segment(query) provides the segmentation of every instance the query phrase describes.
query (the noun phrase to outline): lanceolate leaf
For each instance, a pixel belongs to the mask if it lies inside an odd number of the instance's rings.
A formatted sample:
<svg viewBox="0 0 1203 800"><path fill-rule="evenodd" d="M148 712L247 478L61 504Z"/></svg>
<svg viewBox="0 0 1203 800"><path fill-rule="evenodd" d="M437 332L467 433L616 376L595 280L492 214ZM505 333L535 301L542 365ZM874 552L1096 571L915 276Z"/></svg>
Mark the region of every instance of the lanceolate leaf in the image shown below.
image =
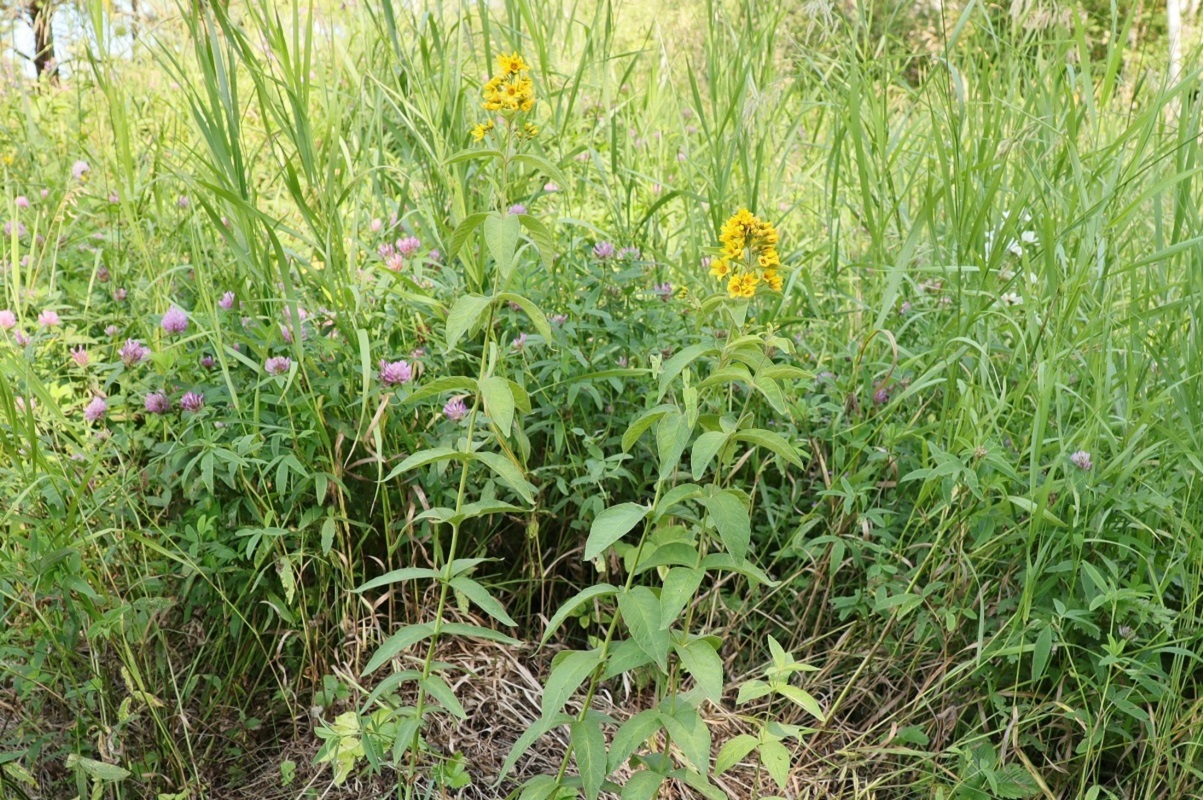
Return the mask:
<svg viewBox="0 0 1203 800"><path fill-rule="evenodd" d="M670 634L661 627L661 615L659 599L646 587L638 586L618 596L619 607L624 622L633 640L643 652L653 659L663 672L667 672L667 658L671 643Z"/></svg>
<svg viewBox="0 0 1203 800"><path fill-rule="evenodd" d="M594 520L585 545L584 558L590 560L601 554L607 548L620 539L646 517L650 509L645 506L633 503L624 503L604 509Z"/></svg>
<svg viewBox="0 0 1203 800"><path fill-rule="evenodd" d="M452 350L463 336L473 327L479 323L492 302L492 298L475 295L464 295L459 298L452 307L447 318L445 336L445 345L448 352Z"/></svg>
<svg viewBox="0 0 1203 800"><path fill-rule="evenodd" d="M724 490L710 497L704 497L699 500L708 509L711 522L715 527L726 549L736 561L745 560L750 541L750 522L747 508L734 492Z"/></svg>
<svg viewBox="0 0 1203 800"><path fill-rule="evenodd" d="M586 718L573 723L570 738L579 773L583 782L586 800L596 800L603 782L608 773L606 768L607 756L605 736L596 720Z"/></svg>
<svg viewBox="0 0 1203 800"><path fill-rule="evenodd" d="M547 717L560 711L568 700L586 678L590 675L600 662L600 652L597 648L586 651L567 651L558 655L554 661L551 672L544 686L541 708L542 717Z"/></svg>
<svg viewBox="0 0 1203 800"><path fill-rule="evenodd" d="M564 621L580 607L596 598L616 594L619 589L609 584L599 584L584 589L562 604L552 617L542 638L541 643L547 642Z"/></svg>

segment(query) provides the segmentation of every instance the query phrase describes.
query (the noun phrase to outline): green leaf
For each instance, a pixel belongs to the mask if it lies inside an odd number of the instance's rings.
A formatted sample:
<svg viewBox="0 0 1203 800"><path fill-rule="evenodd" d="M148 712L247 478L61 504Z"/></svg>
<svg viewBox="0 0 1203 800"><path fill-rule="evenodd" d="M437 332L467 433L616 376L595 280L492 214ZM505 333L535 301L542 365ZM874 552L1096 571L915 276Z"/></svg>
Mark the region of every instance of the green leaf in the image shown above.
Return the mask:
<svg viewBox="0 0 1203 800"><path fill-rule="evenodd" d="M559 712L582 683L594 670L600 662L600 649L595 648L587 651L565 651L557 655L553 662L552 669L545 684L541 704L541 713L543 717L548 717Z"/></svg>
<svg viewBox="0 0 1203 800"><path fill-rule="evenodd" d="M131 773L122 767L74 754L67 757L66 765L68 769L79 769L95 779L108 782L119 782L128 777Z"/></svg>
<svg viewBox="0 0 1203 800"><path fill-rule="evenodd" d="M356 592L364 592L381 586L423 578L429 578L436 579L440 577L440 572L430 568L407 567L391 571L367 582L355 589Z"/></svg>
<svg viewBox="0 0 1203 800"><path fill-rule="evenodd" d="M717 453L728 440L729 434L722 431L708 431L699 435L693 445L691 456L691 466L693 479L696 481L700 479Z"/></svg>
<svg viewBox="0 0 1203 800"><path fill-rule="evenodd" d="M411 403L450 391L474 395L477 391L477 382L470 377L450 376L435 379L427 382L403 399L404 404Z"/></svg>
<svg viewBox="0 0 1203 800"><path fill-rule="evenodd" d="M509 774L521 756L540 738L553 728L562 725L572 723L572 718L565 714L556 714L549 716L543 716L529 727L518 739L511 749L500 771L496 785L500 784Z"/></svg>
<svg viewBox="0 0 1203 800"><path fill-rule="evenodd" d="M518 494L529 504L533 504L534 487L528 483L519 467L507 457L499 453L487 452L479 452L474 454L477 459L488 467L508 486Z"/></svg>
<svg viewBox="0 0 1203 800"><path fill-rule="evenodd" d="M433 634L433 626L429 623L410 625L405 626L389 637L373 655L362 672L361 677L371 674L401 651L417 642L427 638Z"/></svg>
<svg viewBox="0 0 1203 800"><path fill-rule="evenodd" d="M595 558L620 539L646 517L650 510L648 507L634 503L624 503L604 509L594 520L585 544L584 557L586 561Z"/></svg>
<svg viewBox="0 0 1203 800"><path fill-rule="evenodd" d="M661 481L667 480L677 468L681 457L688 443L693 427L683 413L675 410L666 414L656 425L656 450L659 461L659 477Z"/></svg>
<svg viewBox="0 0 1203 800"><path fill-rule="evenodd" d="M703 356L718 353L717 349L709 345L703 344L695 344L684 349L670 358L663 366L660 376L657 402L666 394L668 387L677 376L691 363L698 358Z"/></svg>
<svg viewBox="0 0 1203 800"><path fill-rule="evenodd" d="M459 297L448 314L446 323L445 338L446 353L452 351L460 340L468 331L479 323L492 302L492 298L469 294Z"/></svg>
<svg viewBox="0 0 1203 800"><path fill-rule="evenodd" d="M718 753L714 771L715 775L720 775L741 762L756 748L759 742L757 738L748 734L739 734L726 742Z"/></svg>
<svg viewBox="0 0 1203 800"><path fill-rule="evenodd" d="M704 497L699 500L708 510L711 523L715 526L726 550L738 561L745 560L750 541L750 522L747 508L737 494L728 489L709 497Z"/></svg>
<svg viewBox="0 0 1203 800"><path fill-rule="evenodd" d="M601 786L608 773L606 768L607 756L605 737L598 723L591 719L584 719L573 723L571 730L570 739L579 774L582 779L586 800L597 800Z"/></svg>
<svg viewBox="0 0 1203 800"><path fill-rule="evenodd" d="M647 430L666 414L676 410L675 406L667 404L662 404L646 411L639 415L628 427L622 438L621 447L624 453L628 451L641 436Z"/></svg>
<svg viewBox="0 0 1203 800"><path fill-rule="evenodd" d="M490 158L502 159L503 155L500 150L490 149L481 149L467 148L459 151L446 159L444 165L450 165L470 160Z"/></svg>
<svg viewBox="0 0 1203 800"><path fill-rule="evenodd" d="M661 616L659 600L648 587L638 586L618 596L619 610L633 641L658 665L662 672L667 672L667 658L671 643L671 638L668 632L661 627Z"/></svg>
<svg viewBox="0 0 1203 800"><path fill-rule="evenodd" d="M691 600L701 583L704 573L700 568L682 567L674 567L668 571L663 580L663 586L659 600L661 608L661 628L669 628Z"/></svg>
<svg viewBox="0 0 1203 800"><path fill-rule="evenodd" d="M521 228L520 222L516 215L492 213L484 221L485 240L493 257L503 282L507 282L513 273L515 252Z"/></svg>
<svg viewBox="0 0 1203 800"><path fill-rule="evenodd" d="M799 468L803 468L804 464L798 454L797 450L793 447L780 435L771 431L753 428L737 432L733 437L738 441L744 441L769 450L780 456L789 463Z"/></svg>
<svg viewBox="0 0 1203 800"><path fill-rule="evenodd" d="M568 187L569 181L560 168L543 157L528 153L520 153L513 156L513 161L525 164L545 174L553 181L562 187Z"/></svg>
<svg viewBox="0 0 1203 800"><path fill-rule="evenodd" d="M704 557L702 565L705 570L710 571L724 570L738 573L758 583L769 586L775 586L780 583L770 578L761 570L746 561L736 560L730 553L713 553Z"/></svg>
<svg viewBox="0 0 1203 800"><path fill-rule="evenodd" d="M410 470L433 463L446 460L472 458L469 454L462 453L449 447L437 447L422 450L406 458L384 478L386 482Z"/></svg>
<svg viewBox="0 0 1203 800"><path fill-rule="evenodd" d="M665 779L665 775L647 770L640 770L632 774L624 785L620 796L622 800L653 800Z"/></svg>
<svg viewBox="0 0 1203 800"><path fill-rule="evenodd" d="M452 636L462 636L497 642L511 646L517 646L522 643L514 638L495 630L471 624L449 622L442 625L442 632Z"/></svg>
<svg viewBox="0 0 1203 800"><path fill-rule="evenodd" d="M775 690L780 694L796 704L819 721L823 722L825 718L821 708L815 698L807 692L787 683L776 685Z"/></svg>
<svg viewBox="0 0 1203 800"><path fill-rule="evenodd" d="M511 302L519 306L528 317L540 335L548 342L551 338L551 327L546 317L534 302L523 296L512 292L501 292L496 298L498 302L507 303Z"/></svg>
<svg viewBox="0 0 1203 800"><path fill-rule="evenodd" d="M624 722L615 734L610 748L608 770L612 772L622 767L633 753L642 746L658 731L662 728L662 723L658 712L654 709L646 709L636 714Z"/></svg>
<svg viewBox="0 0 1203 800"><path fill-rule="evenodd" d="M1048 664L1053 644L1053 629L1047 626L1038 634L1034 647L1032 665L1032 681L1039 681L1043 676Z"/></svg>
<svg viewBox="0 0 1203 800"><path fill-rule="evenodd" d="M336 523L334 518L328 516L323 522L321 530L321 553L328 556L333 546L333 542L336 532Z"/></svg>
<svg viewBox="0 0 1203 800"><path fill-rule="evenodd" d="M511 430L515 413L515 403L509 380L499 376L490 376L480 381L479 386L486 412L503 436L508 436Z"/></svg>
<svg viewBox="0 0 1203 800"><path fill-rule="evenodd" d="M788 782L790 766L790 755L788 750L780 741L769 739L760 744L759 751L760 759L766 770L780 788L784 789Z"/></svg>
<svg viewBox="0 0 1203 800"><path fill-rule="evenodd" d="M418 678L419 685L423 687L428 694L434 698L446 709L455 716L461 719L467 719L467 713L449 685L441 677L433 674L425 678Z"/></svg>
<svg viewBox="0 0 1203 800"><path fill-rule="evenodd" d="M700 772L708 772L711 743L711 734L705 722L695 710L685 705L678 698L676 707L670 710L662 707L660 711L660 718L667 732L678 746L689 763Z"/></svg>
<svg viewBox="0 0 1203 800"><path fill-rule="evenodd" d="M737 697L736 704L741 705L769 694L773 692L773 687L764 681L756 679L751 679L743 683L740 687Z"/></svg>
<svg viewBox="0 0 1203 800"><path fill-rule="evenodd" d="M597 597L606 596L618 593L618 589L611 584L599 584L584 589L562 604L552 617L541 640L541 644L546 643L563 622L581 606Z"/></svg>
<svg viewBox="0 0 1203 800"><path fill-rule="evenodd" d="M523 214L518 216L522 225L527 229L539 252L543 268L550 272L554 265L554 238L550 230L536 217L527 214Z"/></svg>
<svg viewBox="0 0 1203 800"><path fill-rule="evenodd" d="M631 640L621 640L613 643L601 679L606 680L644 666L652 662L652 658L635 642Z"/></svg>
<svg viewBox="0 0 1203 800"><path fill-rule="evenodd" d="M694 679L703 697L717 704L721 701L724 683L723 676L723 664L713 646L705 638L697 638L684 645L676 644L675 649L685 669Z"/></svg>
<svg viewBox="0 0 1203 800"><path fill-rule="evenodd" d="M489 212L478 212L470 215L460 222L452 233L447 252L449 262L456 256L474 230L482 224L489 216Z"/></svg>
<svg viewBox="0 0 1203 800"><path fill-rule="evenodd" d="M460 576L453 579L450 584L453 589L461 593L488 615L505 625L516 626L515 622L506 612L500 602L490 595L486 589L475 581L464 576Z"/></svg>

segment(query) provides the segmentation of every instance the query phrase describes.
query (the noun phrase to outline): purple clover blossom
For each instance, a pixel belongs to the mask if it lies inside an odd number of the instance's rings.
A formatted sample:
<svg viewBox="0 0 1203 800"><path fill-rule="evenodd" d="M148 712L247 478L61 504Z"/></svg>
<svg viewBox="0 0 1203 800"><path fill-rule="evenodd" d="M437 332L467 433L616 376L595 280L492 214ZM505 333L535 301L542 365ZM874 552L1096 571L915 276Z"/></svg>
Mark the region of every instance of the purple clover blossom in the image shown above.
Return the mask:
<svg viewBox="0 0 1203 800"><path fill-rule="evenodd" d="M204 369L209 370L214 369L216 362L213 356L205 353L200 359L200 364Z"/></svg>
<svg viewBox="0 0 1203 800"><path fill-rule="evenodd" d="M96 422L103 419L108 409L107 402L102 398L96 395L85 408L83 414L86 421L91 422Z"/></svg>
<svg viewBox="0 0 1203 800"><path fill-rule="evenodd" d="M653 285L653 291L663 303L670 301L673 295L673 287L671 282L658 283Z"/></svg>
<svg viewBox="0 0 1203 800"><path fill-rule="evenodd" d="M433 263L442 263L442 256L441 252L437 249L433 249L428 252L428 259Z"/></svg>
<svg viewBox="0 0 1203 800"><path fill-rule="evenodd" d="M283 375L289 371L292 363L290 358L285 356L275 356L267 359L265 363L265 370L268 375L275 376Z"/></svg>
<svg viewBox="0 0 1203 800"><path fill-rule="evenodd" d="M114 191L109 194L108 199L108 203L115 205L120 203L120 197L118 192Z"/></svg>
<svg viewBox="0 0 1203 800"><path fill-rule="evenodd" d="M24 223L18 222L16 226L17 236L22 239L27 233L27 228ZM14 229L12 221L6 221L4 227L4 234L6 238L12 235Z"/></svg>
<svg viewBox="0 0 1203 800"><path fill-rule="evenodd" d="M105 335L111 338L115 337L119 334L120 330L119 326L113 325L108 325L104 331Z"/></svg>
<svg viewBox="0 0 1203 800"><path fill-rule="evenodd" d="M54 310L48 309L41 312L38 316L38 322L43 327L48 328L60 325L61 321L59 315Z"/></svg>
<svg viewBox="0 0 1203 800"><path fill-rule="evenodd" d="M888 388L884 387L881 387L876 389L873 395L873 402L878 405L884 405L890 401L890 392Z"/></svg>
<svg viewBox="0 0 1203 800"><path fill-rule="evenodd" d="M187 330L188 326L188 321L186 313L177 306L172 305L162 317L161 326L168 334L180 334Z"/></svg>
<svg viewBox="0 0 1203 800"><path fill-rule="evenodd" d="M567 315L563 314L556 314L551 317L552 323L558 326L562 326L566 323L568 319Z"/></svg>
<svg viewBox="0 0 1203 800"><path fill-rule="evenodd" d="M102 264L97 268L97 280L103 283L107 283L111 278L111 272L107 266Z"/></svg>
<svg viewBox="0 0 1203 800"><path fill-rule="evenodd" d="M71 170L73 178L78 181L84 180L91 169L89 163L83 160L77 160L73 165Z"/></svg>
<svg viewBox="0 0 1203 800"><path fill-rule="evenodd" d="M516 203L508 208L508 213L512 215L523 215L527 213L527 209L526 206L520 203Z"/></svg>
<svg viewBox="0 0 1203 800"><path fill-rule="evenodd" d="M26 196L20 195L15 198L14 203L15 207L22 209L30 209L30 202Z"/></svg>
<svg viewBox="0 0 1203 800"><path fill-rule="evenodd" d="M114 300L118 302L122 302L127 299L128 294L127 290L123 287L119 287L114 291L113 296Z"/></svg>
<svg viewBox="0 0 1203 800"><path fill-rule="evenodd" d="M80 346L70 351L71 357L74 363L81 368L86 368L90 362L90 357L87 351L83 346Z"/></svg>
<svg viewBox="0 0 1203 800"><path fill-rule="evenodd" d="M600 260L607 260L615 256L616 252L613 244L607 241L602 241L595 244L592 251L594 256Z"/></svg>
<svg viewBox="0 0 1203 800"><path fill-rule="evenodd" d="M1078 450L1069 457L1070 461L1079 469L1083 471L1089 471L1093 468L1093 464L1090 453L1084 450Z"/></svg>
<svg viewBox="0 0 1203 800"><path fill-rule="evenodd" d="M453 422L459 422L467 415L468 410L462 398L456 397L448 401L443 408L443 413L446 418Z"/></svg>
<svg viewBox="0 0 1203 800"><path fill-rule="evenodd" d="M204 396L202 393L188 392L180 399L180 407L184 410L194 414L199 412L204 406Z"/></svg>
<svg viewBox="0 0 1203 800"><path fill-rule="evenodd" d="M158 415L162 415L170 412L172 408L172 402L168 396L162 391L156 391L147 394L144 398L144 407L150 413Z"/></svg>
<svg viewBox="0 0 1203 800"><path fill-rule="evenodd" d="M16 325L17 321L15 314L11 309L0 310L0 329L7 331L12 329Z"/></svg>
<svg viewBox="0 0 1203 800"><path fill-rule="evenodd" d="M31 341L28 335L26 335L22 330L18 329L13 333L14 342L19 346L24 347L28 345Z"/></svg>
<svg viewBox="0 0 1203 800"><path fill-rule="evenodd" d="M119 352L119 356L126 367L131 367L147 359L150 355L151 351L137 339L128 339Z"/></svg>
<svg viewBox="0 0 1203 800"><path fill-rule="evenodd" d="M523 351L527 340L527 334L524 332L512 341L512 346L514 350L519 352Z"/></svg>
<svg viewBox="0 0 1203 800"><path fill-rule="evenodd" d="M370 223L369 228L371 232L376 233L380 232L383 226L383 221L379 218L373 218Z"/></svg>
<svg viewBox="0 0 1203 800"><path fill-rule="evenodd" d="M183 209L188 209L191 204L190 198L185 194L178 196L177 203L178 208Z"/></svg>
<svg viewBox="0 0 1203 800"><path fill-rule="evenodd" d="M412 380L413 372L411 365L405 360L390 362L381 359L379 366L379 379L385 386L391 386L403 384Z"/></svg>
<svg viewBox="0 0 1203 800"><path fill-rule="evenodd" d="M236 297L234 291L226 291L222 296L218 302L219 307L224 310L230 310L234 308L236 301Z"/></svg>
<svg viewBox="0 0 1203 800"><path fill-rule="evenodd" d="M413 236L409 236L396 240L396 247L397 251L403 258L408 258L412 256L419 250L421 245L420 240Z"/></svg>

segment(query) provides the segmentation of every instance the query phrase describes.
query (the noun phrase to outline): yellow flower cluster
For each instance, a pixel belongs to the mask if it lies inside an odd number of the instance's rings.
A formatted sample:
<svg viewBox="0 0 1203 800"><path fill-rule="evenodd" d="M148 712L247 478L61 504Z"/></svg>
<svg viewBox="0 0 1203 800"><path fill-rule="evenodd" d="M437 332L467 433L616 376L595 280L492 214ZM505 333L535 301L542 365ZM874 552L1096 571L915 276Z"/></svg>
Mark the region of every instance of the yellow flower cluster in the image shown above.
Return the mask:
<svg viewBox="0 0 1203 800"><path fill-rule="evenodd" d="M527 74L531 68L517 52L508 55L502 54L497 57L498 71L485 85L483 89L484 101L482 105L485 110L505 113L526 112L532 110L535 100L533 83Z"/></svg>
<svg viewBox="0 0 1203 800"><path fill-rule="evenodd" d="M474 141L478 142L482 140L488 132L490 132L494 127L494 123L491 119L483 123L480 123L474 126L471 132Z"/></svg>
<svg viewBox="0 0 1203 800"><path fill-rule="evenodd" d="M780 259L776 249L778 233L772 224L755 216L747 208L741 209L725 222L720 232L721 254L711 259L710 274L718 280L726 280L728 295L733 298L752 298L762 282L774 291L781 291L783 282L779 273Z"/></svg>

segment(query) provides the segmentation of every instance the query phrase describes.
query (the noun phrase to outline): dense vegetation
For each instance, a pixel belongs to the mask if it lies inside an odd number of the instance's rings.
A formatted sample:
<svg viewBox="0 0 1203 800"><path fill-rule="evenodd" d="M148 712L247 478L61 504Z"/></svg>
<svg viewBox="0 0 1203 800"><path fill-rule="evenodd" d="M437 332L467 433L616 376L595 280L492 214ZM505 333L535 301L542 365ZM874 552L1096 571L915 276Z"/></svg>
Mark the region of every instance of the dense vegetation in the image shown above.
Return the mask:
<svg viewBox="0 0 1203 800"><path fill-rule="evenodd" d="M131 55L111 52L119 31L102 2L90 4L91 44L56 82L12 79L0 100L4 235L0 320L0 798L481 797L1185 798L1203 793L1203 360L1198 75L1167 86L1163 58L1125 45L1137 16L1030 16L976 4L936 25L929 49L869 16L750 0L650 8L521 0L410 11L395 3L318 7L259 0L178 10L143 28Z"/></svg>

